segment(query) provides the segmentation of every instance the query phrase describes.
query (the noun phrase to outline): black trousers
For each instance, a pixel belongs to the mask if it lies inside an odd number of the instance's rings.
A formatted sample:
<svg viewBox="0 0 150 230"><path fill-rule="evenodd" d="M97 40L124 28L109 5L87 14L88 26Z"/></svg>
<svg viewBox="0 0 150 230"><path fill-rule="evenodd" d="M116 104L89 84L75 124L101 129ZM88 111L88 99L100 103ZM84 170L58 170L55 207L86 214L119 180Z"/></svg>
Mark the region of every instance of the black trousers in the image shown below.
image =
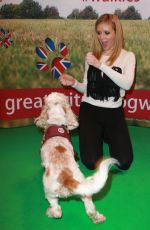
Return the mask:
<svg viewBox="0 0 150 230"><path fill-rule="evenodd" d="M109 149L110 155L118 160L120 164L120 169L127 170L130 166L133 160L133 152L127 125L124 116L123 107L115 108L105 108L94 106L86 102L82 102L80 108L79 121L80 125L79 132L79 137L80 151L81 159L84 165L89 169L94 169L98 160L103 156L103 141L107 142Z"/></svg>

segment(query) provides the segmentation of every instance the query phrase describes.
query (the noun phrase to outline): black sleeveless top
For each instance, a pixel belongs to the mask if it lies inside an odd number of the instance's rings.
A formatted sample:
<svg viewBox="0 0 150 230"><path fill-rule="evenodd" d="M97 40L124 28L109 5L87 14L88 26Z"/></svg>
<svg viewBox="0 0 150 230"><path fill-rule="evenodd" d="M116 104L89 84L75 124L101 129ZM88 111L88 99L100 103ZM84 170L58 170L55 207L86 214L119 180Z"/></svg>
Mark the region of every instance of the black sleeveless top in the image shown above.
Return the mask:
<svg viewBox="0 0 150 230"><path fill-rule="evenodd" d="M91 96L93 99L98 100L108 100L109 97L114 97L114 101L116 101L119 99L120 95L120 87L113 82L106 74L99 69L90 65L87 74L87 97ZM119 67L113 66L112 69L120 73L122 73L122 69Z"/></svg>

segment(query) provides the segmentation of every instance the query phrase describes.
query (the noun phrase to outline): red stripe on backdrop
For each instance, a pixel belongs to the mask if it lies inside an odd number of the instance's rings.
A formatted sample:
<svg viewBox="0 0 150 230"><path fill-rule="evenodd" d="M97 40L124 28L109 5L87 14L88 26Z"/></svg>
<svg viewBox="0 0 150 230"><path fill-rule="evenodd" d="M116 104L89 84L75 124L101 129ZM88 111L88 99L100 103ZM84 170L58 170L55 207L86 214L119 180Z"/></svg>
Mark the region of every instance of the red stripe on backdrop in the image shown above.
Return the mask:
<svg viewBox="0 0 150 230"><path fill-rule="evenodd" d="M0 120L14 120L19 119L30 118L38 116L41 110L45 96L52 92L60 92L66 94L68 97L73 110L77 115L78 113L82 95L77 92L77 91L73 89L57 88L35 88L33 89L18 89L4 90L0 90ZM124 101L124 106L125 116L128 118L136 118L150 120L150 90L135 90L128 93Z"/></svg>

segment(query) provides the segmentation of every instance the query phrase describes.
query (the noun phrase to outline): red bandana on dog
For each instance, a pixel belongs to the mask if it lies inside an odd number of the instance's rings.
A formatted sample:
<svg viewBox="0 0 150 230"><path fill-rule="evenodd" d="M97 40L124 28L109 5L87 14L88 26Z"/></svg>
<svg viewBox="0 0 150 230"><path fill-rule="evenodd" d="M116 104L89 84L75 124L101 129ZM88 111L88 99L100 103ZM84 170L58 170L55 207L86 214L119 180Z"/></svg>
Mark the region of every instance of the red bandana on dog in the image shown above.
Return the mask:
<svg viewBox="0 0 150 230"><path fill-rule="evenodd" d="M70 137L66 129L62 126L53 125L53 126L48 127L48 128L45 133L43 140L43 144L50 138L56 136L61 136L68 139L70 141L71 141L70 138Z"/></svg>

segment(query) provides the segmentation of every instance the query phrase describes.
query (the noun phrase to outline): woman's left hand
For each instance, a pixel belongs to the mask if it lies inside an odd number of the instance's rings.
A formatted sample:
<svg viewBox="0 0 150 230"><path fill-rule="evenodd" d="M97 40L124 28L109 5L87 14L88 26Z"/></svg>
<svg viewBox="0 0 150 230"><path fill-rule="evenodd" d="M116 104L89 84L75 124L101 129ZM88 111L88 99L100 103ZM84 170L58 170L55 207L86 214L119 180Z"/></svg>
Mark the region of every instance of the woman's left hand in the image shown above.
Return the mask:
<svg viewBox="0 0 150 230"><path fill-rule="evenodd" d="M86 62L90 65L95 66L93 67L99 68L100 66L100 61L91 53L93 52L89 52L88 54L87 52L86 58Z"/></svg>

